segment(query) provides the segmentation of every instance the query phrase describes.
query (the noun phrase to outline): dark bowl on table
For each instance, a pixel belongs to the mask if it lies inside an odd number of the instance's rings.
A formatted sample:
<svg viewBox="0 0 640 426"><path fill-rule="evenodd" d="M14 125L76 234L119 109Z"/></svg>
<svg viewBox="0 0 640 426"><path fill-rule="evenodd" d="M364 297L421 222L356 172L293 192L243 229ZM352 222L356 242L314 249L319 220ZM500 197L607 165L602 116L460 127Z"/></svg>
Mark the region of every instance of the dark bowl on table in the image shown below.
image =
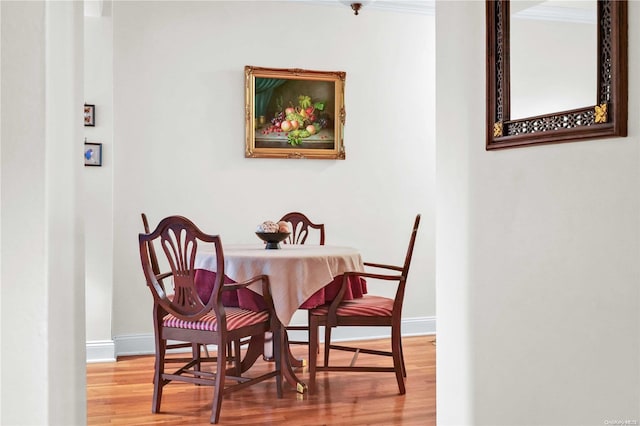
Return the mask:
<svg viewBox="0 0 640 426"><path fill-rule="evenodd" d="M261 239L266 242L266 249L279 249L279 243L285 240L290 234L290 232L256 232L256 235Z"/></svg>

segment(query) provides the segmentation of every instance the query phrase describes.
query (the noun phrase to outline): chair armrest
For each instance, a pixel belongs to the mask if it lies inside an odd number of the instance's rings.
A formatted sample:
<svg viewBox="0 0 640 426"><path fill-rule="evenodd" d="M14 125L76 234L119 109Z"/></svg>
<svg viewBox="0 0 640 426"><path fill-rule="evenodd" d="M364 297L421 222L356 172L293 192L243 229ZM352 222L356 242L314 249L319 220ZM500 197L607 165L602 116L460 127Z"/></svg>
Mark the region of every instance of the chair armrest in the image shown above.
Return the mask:
<svg viewBox="0 0 640 426"><path fill-rule="evenodd" d="M157 281L161 281L164 279L169 277L173 275L173 272L165 272L167 273L163 273L156 275L156 279Z"/></svg>
<svg viewBox="0 0 640 426"><path fill-rule="evenodd" d="M364 262L365 267L366 266L380 268L393 270L398 271L402 271L404 267L398 266L383 264L376 263Z"/></svg>
<svg viewBox="0 0 640 426"><path fill-rule="evenodd" d="M255 282L263 280L266 275L260 275L251 278L242 282L234 283L228 283L223 285L222 291L229 291L236 290L247 287Z"/></svg>
<svg viewBox="0 0 640 426"><path fill-rule="evenodd" d="M343 273L345 276L360 277L376 279L384 280L389 281L399 281L402 277L402 275L397 275L381 274L369 272L351 271ZM346 285L348 285L347 280L343 280L342 286L346 289Z"/></svg>

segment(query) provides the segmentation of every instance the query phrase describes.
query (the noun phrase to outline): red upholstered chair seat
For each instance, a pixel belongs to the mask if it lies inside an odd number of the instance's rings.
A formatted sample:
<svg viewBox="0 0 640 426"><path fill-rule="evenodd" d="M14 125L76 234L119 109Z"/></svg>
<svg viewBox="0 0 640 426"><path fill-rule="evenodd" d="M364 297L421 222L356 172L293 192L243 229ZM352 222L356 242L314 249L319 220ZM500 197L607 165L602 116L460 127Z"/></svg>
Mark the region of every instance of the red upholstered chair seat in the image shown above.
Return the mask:
<svg viewBox="0 0 640 426"><path fill-rule="evenodd" d="M360 298L349 300L344 300L338 307L336 312L338 316L373 316L378 317L385 316L390 317L392 316L394 300L380 296L366 295ZM326 304L312 310L311 315L328 315L329 305Z"/></svg>
<svg viewBox="0 0 640 426"><path fill-rule="evenodd" d="M225 309L227 325L227 330L233 330L252 325L261 323L269 319L269 315L268 311L255 312L241 308L229 307ZM218 324L214 313L203 316L199 321L185 321L177 318L170 314L165 316L163 320L163 326L165 327L189 329L207 331L218 331Z"/></svg>

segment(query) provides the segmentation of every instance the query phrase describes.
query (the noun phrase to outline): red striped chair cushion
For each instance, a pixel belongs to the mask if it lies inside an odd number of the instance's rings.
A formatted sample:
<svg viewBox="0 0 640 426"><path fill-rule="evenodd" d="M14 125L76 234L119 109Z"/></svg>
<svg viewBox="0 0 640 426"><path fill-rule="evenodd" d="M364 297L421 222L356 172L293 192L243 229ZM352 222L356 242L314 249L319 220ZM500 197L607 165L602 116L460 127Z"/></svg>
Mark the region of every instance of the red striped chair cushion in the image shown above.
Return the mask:
<svg viewBox="0 0 640 426"><path fill-rule="evenodd" d="M269 317L268 311L255 312L235 307L225 307L227 327L228 330L233 330L267 321ZM179 319L170 314L164 317L163 322L163 327L190 329L208 331L218 331L218 324L214 313L206 315L197 321L187 321Z"/></svg>
<svg viewBox="0 0 640 426"><path fill-rule="evenodd" d="M394 300L385 297L365 295L361 298L357 298L352 300L346 300L341 303L337 310L337 316L383 316L391 317L392 313ZM318 315L323 316L328 314L329 306L330 305L326 304L316 308L311 311L311 315Z"/></svg>

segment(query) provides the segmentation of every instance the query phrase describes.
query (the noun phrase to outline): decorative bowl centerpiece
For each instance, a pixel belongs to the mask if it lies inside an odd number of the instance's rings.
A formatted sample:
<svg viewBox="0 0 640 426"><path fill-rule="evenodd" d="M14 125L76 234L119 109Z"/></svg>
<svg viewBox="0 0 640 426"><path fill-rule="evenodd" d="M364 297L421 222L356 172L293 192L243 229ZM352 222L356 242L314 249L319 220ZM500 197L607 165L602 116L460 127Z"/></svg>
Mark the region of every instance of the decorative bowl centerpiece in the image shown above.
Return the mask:
<svg viewBox="0 0 640 426"><path fill-rule="evenodd" d="M280 249L279 243L285 240L290 234L289 232L278 232L274 233L262 232L256 232L256 235L261 239L266 242L266 249Z"/></svg>
<svg viewBox="0 0 640 426"><path fill-rule="evenodd" d="M259 225L256 231L256 235L261 239L267 243L265 249L280 249L279 243L285 240L290 234L289 227L286 222L281 222L277 223L272 221L266 221Z"/></svg>

